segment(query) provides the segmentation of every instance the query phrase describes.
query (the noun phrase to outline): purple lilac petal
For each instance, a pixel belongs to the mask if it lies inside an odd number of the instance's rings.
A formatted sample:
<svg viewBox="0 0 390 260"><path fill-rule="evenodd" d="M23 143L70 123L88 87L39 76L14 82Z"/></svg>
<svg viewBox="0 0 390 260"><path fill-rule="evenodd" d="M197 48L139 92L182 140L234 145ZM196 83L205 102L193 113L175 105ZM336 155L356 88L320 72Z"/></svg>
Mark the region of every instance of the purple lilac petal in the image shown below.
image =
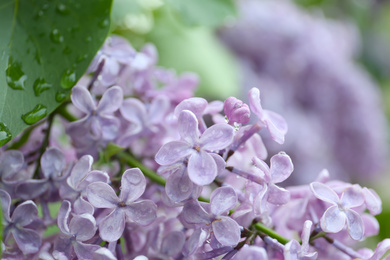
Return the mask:
<svg viewBox="0 0 390 260"><path fill-rule="evenodd" d="M237 196L235 190L231 187L221 187L214 190L211 195L210 201L211 209L211 213L216 216L218 216L224 213L233 208L234 208L237 203Z"/></svg>
<svg viewBox="0 0 390 260"><path fill-rule="evenodd" d="M37 217L38 211L37 207L33 201L29 200L28 200L17 206L14 211L12 215L11 220L14 224L19 225L23 227L28 225Z"/></svg>
<svg viewBox="0 0 390 260"><path fill-rule="evenodd" d="M170 108L170 103L168 98L164 96L157 96L151 103L149 109L148 116L148 120L150 124L156 124L161 123L163 118Z"/></svg>
<svg viewBox="0 0 390 260"><path fill-rule="evenodd" d="M169 176L166 183L165 190L167 195L171 200L175 202L179 202L184 200L190 197L193 188L193 184L186 173L186 172L181 169L178 169Z"/></svg>
<svg viewBox="0 0 390 260"><path fill-rule="evenodd" d="M273 184L270 184L268 187L268 196L267 201L275 205L281 205L285 204L290 201L290 192L287 190L283 188L281 188Z"/></svg>
<svg viewBox="0 0 390 260"><path fill-rule="evenodd" d="M11 222L10 216L10 212L11 198L9 194L5 191L4 190L0 190L0 203L2 210L2 214L5 219L7 222Z"/></svg>
<svg viewBox="0 0 390 260"><path fill-rule="evenodd" d="M84 156L79 159L79 160L74 166L69 177L68 176L67 181L68 185L74 189L77 189L78 186L90 171L93 163L93 157L89 155L84 155Z"/></svg>
<svg viewBox="0 0 390 260"><path fill-rule="evenodd" d="M212 115L220 113L223 109L224 102L223 104L223 102L219 100L214 100L216 101L211 101L207 106L203 113L204 114L210 114Z"/></svg>
<svg viewBox="0 0 390 260"><path fill-rule="evenodd" d="M38 251L40 246L41 246L41 238L39 234L35 231L30 229L18 228L19 229L12 230L12 233L18 246L23 253L26 254L34 253Z"/></svg>
<svg viewBox="0 0 390 260"><path fill-rule="evenodd" d="M74 242L73 246L76 256L77 254L78 259L94 259L93 257L93 253L97 250L101 248L99 247L101 246L89 244L86 244L79 242L75 243Z"/></svg>
<svg viewBox="0 0 390 260"><path fill-rule="evenodd" d="M132 168L134 169L129 169L124 172L122 176L121 187L121 191L119 199L127 204L128 204L134 201L140 197L144 192L146 187L146 180L143 174L139 168Z"/></svg>
<svg viewBox="0 0 390 260"><path fill-rule="evenodd" d="M235 255L233 259L235 260L239 260L243 259L248 260L268 260L268 256L264 248L256 246L245 246Z"/></svg>
<svg viewBox="0 0 390 260"><path fill-rule="evenodd" d="M225 246L233 246L237 245L240 239L241 234L239 225L234 220L229 217L224 216L220 216L219 219L216 220L212 222L212 226L214 234L219 243L220 243Z"/></svg>
<svg viewBox="0 0 390 260"><path fill-rule="evenodd" d="M264 119L265 123L269 132L270 132L271 138L275 141L280 144L284 144L284 137L286 134L288 130L287 123L284 118L280 115L272 111L264 110L263 109Z"/></svg>
<svg viewBox="0 0 390 260"><path fill-rule="evenodd" d="M226 165L226 161L218 154L214 153L209 153L213 158L217 166L217 174L218 174L222 173L225 169Z"/></svg>
<svg viewBox="0 0 390 260"><path fill-rule="evenodd" d="M92 259L97 260L115 260L117 259L112 253L109 249L103 247L93 252L93 254Z"/></svg>
<svg viewBox="0 0 390 260"><path fill-rule="evenodd" d="M97 127L96 137L97 136L101 135L99 134L101 133L104 140L112 140L117 136L119 131L120 123L119 119L113 116L101 116L95 119L99 123L96 125Z"/></svg>
<svg viewBox="0 0 390 260"><path fill-rule="evenodd" d="M89 184L95 182L101 182L108 183L109 179L109 175L105 172L100 171L96 170L93 170L88 173L82 181L78 184L77 189L79 191L80 191L84 192Z"/></svg>
<svg viewBox="0 0 390 260"><path fill-rule="evenodd" d="M364 225L362 219L358 213L353 210L346 210L345 212L347 223L348 228L348 232L352 239L356 240L360 240L363 238L364 232Z"/></svg>
<svg viewBox="0 0 390 260"><path fill-rule="evenodd" d="M316 182L314 182L310 184L310 187L315 196L319 199L333 204L337 204L339 202L339 198L337 194L328 186L322 183Z"/></svg>
<svg viewBox="0 0 390 260"><path fill-rule="evenodd" d="M104 240L109 242L113 242L118 240L122 235L125 227L125 214L124 210L120 208L121 209L116 209L112 211L109 215L102 219L99 225L100 237Z"/></svg>
<svg viewBox="0 0 390 260"><path fill-rule="evenodd" d="M363 194L359 188L355 187L352 187L348 188L342 193L340 201L343 208L350 208L357 207L363 204L364 202L364 198Z"/></svg>
<svg viewBox="0 0 390 260"><path fill-rule="evenodd" d="M183 255L188 257L189 256L193 254L198 248L199 246L203 244L207 237L207 232L201 229L195 229L194 231L189 238L185 243L183 249Z"/></svg>
<svg viewBox="0 0 390 260"><path fill-rule="evenodd" d="M94 213L94 207L82 197L79 197L74 201L73 206L74 213L75 213L80 215L85 213L92 214Z"/></svg>
<svg viewBox="0 0 390 260"><path fill-rule="evenodd" d="M189 223L192 224L207 224L211 223L212 219L206 211L201 207L197 201L193 200L191 200L185 204L182 212L184 220Z"/></svg>
<svg viewBox="0 0 390 260"><path fill-rule="evenodd" d="M190 145L192 146L196 144L198 142L200 134L198 128L198 121L196 117L191 111L187 110L183 110L180 114L178 121L178 130L180 135L182 139Z"/></svg>
<svg viewBox="0 0 390 260"><path fill-rule="evenodd" d="M322 228L324 232L336 233L342 230L345 225L346 220L346 216L342 211L341 213L338 207L339 206L330 206L325 212L322 218L321 219L321 228Z"/></svg>
<svg viewBox="0 0 390 260"><path fill-rule="evenodd" d="M374 254L368 259L371 260L377 260L381 259L384 255L390 248L390 239L384 239L383 241L378 244L376 250L375 248Z"/></svg>
<svg viewBox="0 0 390 260"><path fill-rule="evenodd" d="M88 184L87 191L87 196L88 200L94 207L99 208L116 208L118 203L120 202L115 192L112 188L112 187L105 183L100 182L96 182L89 185Z"/></svg>
<svg viewBox="0 0 390 260"><path fill-rule="evenodd" d="M382 202L380 198L376 192L372 189L369 189L365 187L363 189L363 193L365 200L366 206L369 211L372 215L376 215L381 213L382 211Z"/></svg>
<svg viewBox="0 0 390 260"><path fill-rule="evenodd" d="M155 203L149 200L143 200L145 201L140 201L134 202L127 206L125 211L126 215L129 219L130 220L140 225L144 226L148 225L153 222L156 218L158 216L156 215L157 207Z"/></svg>
<svg viewBox="0 0 390 260"><path fill-rule="evenodd" d="M69 226L68 225L69 215L71 211L71 204L69 201L65 200L64 200L61 205L58 215L57 220L57 224L61 232L67 235L70 234Z"/></svg>
<svg viewBox="0 0 390 260"><path fill-rule="evenodd" d="M77 241L85 241L91 238L95 235L97 229L96 224L96 222L94 218L91 214L84 214L80 215L75 215L71 220L69 224L69 229L71 234L75 236Z"/></svg>
<svg viewBox="0 0 390 260"><path fill-rule="evenodd" d="M221 123L223 124L216 124L205 130L200 139L200 143L203 149L210 150L210 151L215 150L220 150L225 148L231 144L233 140L234 136L234 128L229 125L225 124Z"/></svg>
<svg viewBox="0 0 390 260"><path fill-rule="evenodd" d="M191 146L186 143L179 141L174 141L166 144L161 147L157 153L155 157L156 162L161 165L168 165L180 160L181 159L189 155L194 152L194 151Z"/></svg>
<svg viewBox="0 0 390 260"><path fill-rule="evenodd" d="M118 110L121 105L123 98L123 94L122 89L118 86L114 86L105 91L97 107L96 112L103 115L106 114L110 114Z"/></svg>
<svg viewBox="0 0 390 260"><path fill-rule="evenodd" d="M183 233L184 232L177 231L173 231L175 232L171 232L164 237L162 241L161 246L160 252L164 254L165 255L173 257L174 256L181 252L185 241L185 237Z"/></svg>
<svg viewBox="0 0 390 260"><path fill-rule="evenodd" d="M255 113L258 118L262 120L264 116L263 113L263 109L261 105L260 90L256 88L252 88L249 92L248 95L249 95L250 109L251 109L253 113Z"/></svg>
<svg viewBox="0 0 390 260"><path fill-rule="evenodd" d="M11 176L23 166L24 162L24 158L23 153L17 150L8 150L1 155L0 160L0 175L2 179L6 179Z"/></svg>
<svg viewBox="0 0 390 260"><path fill-rule="evenodd" d="M141 101L135 98L127 98L129 99L125 99L122 103L122 106L120 107L120 111L123 117L127 120L135 124L136 124L137 128L141 130L146 117L147 116L145 106Z"/></svg>
<svg viewBox="0 0 390 260"><path fill-rule="evenodd" d="M55 179L62 176L61 175L66 163L65 158L63 154L59 149L55 148L50 148L45 151L41 158L41 168L45 177L45 178L49 179L51 177Z"/></svg>
<svg viewBox="0 0 390 260"><path fill-rule="evenodd" d="M88 114L96 109L96 106L89 91L86 88L78 86L75 86L72 90L71 99L73 104L84 113Z"/></svg>
<svg viewBox="0 0 390 260"><path fill-rule="evenodd" d="M285 260L296 260L300 259L299 256L299 254L301 250L301 246L298 241L297 242L294 238L293 240L291 240L285 245L283 255Z"/></svg>
<svg viewBox="0 0 390 260"><path fill-rule="evenodd" d="M204 151L200 150L201 151L193 153L189 159L188 164L188 174L191 181L200 186L207 185L214 181L214 180L217 175L217 166L212 156Z"/></svg>
<svg viewBox="0 0 390 260"><path fill-rule="evenodd" d="M272 180L273 183L278 183L282 182L288 178L290 176L294 169L293 164L291 159L287 154L283 153L279 153L279 154L273 156L270 161L270 173Z"/></svg>
<svg viewBox="0 0 390 260"><path fill-rule="evenodd" d="M208 104L208 103L205 99L198 97L194 97L192 98L186 99L179 103L176 107L174 111L175 116L178 118L183 110L188 110L195 114L196 116L200 118L205 110Z"/></svg>
<svg viewBox="0 0 390 260"><path fill-rule="evenodd" d="M41 179L39 180L33 179L29 180L28 180L23 183L19 184L16 188L16 193L23 199L30 199L35 198L41 195L45 192L47 191L50 186L50 185L46 179Z"/></svg>

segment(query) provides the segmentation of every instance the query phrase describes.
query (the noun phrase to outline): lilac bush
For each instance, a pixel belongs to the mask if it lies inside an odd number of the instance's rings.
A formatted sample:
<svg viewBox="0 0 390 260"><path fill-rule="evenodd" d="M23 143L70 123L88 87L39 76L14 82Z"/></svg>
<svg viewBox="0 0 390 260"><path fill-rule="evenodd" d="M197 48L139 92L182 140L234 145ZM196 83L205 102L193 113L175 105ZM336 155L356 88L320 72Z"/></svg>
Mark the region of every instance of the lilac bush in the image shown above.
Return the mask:
<svg viewBox="0 0 390 260"><path fill-rule="evenodd" d="M278 259L380 259L390 247L389 238L380 242L375 250L362 247L358 242L378 233L379 226L374 216L381 212L381 200L373 189L331 179L326 169L320 173L315 182L286 187L282 183L295 173L292 159L285 151L269 156L259 132L265 128L276 143L282 144L287 137L287 123L281 115L262 108L259 89L252 88L248 94L249 105L232 96L223 101L209 101L192 95L197 81L192 74L176 75L169 70L157 67L155 49L149 44L138 53L123 39L113 35L95 59L88 72L73 89L70 100L46 120L44 124L33 127L46 129L42 135L32 135L23 146L30 147L32 142L39 145L38 149L12 149L13 142L1 147L0 160L2 220L4 230L2 252L3 259ZM258 118L253 122L248 121L251 113ZM174 95L168 93L173 89L181 89ZM62 145L64 137L69 137L67 145Z"/></svg>

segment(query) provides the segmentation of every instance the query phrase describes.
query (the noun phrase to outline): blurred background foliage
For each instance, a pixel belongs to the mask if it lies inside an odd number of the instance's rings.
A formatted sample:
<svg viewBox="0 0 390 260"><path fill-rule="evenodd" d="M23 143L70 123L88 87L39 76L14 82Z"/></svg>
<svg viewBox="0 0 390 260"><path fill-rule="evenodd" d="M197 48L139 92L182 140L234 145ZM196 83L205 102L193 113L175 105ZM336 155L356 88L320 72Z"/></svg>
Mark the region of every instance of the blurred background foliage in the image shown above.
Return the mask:
<svg viewBox="0 0 390 260"><path fill-rule="evenodd" d="M159 55L159 65L174 69L179 73L186 71L192 71L197 73L201 80L197 94L212 99L223 99L229 96L240 94L239 70L233 55L220 41L216 35L217 28L229 26L237 19L237 12L236 3L230 0L114 0L112 11L112 33L123 36L128 39L135 48L139 49L146 43L151 42L157 47ZM390 1L380 0L373 1L359 0L295 0L295 3L307 12L318 16L354 24L358 30L361 38L356 60L374 79L381 89L384 106L389 119L390 111ZM381 233L377 239L380 240L390 235L390 192L388 188L390 181L388 166L386 172L380 177L382 181L373 183L368 180L366 185L376 188L382 198L384 210L378 217L381 227ZM388 144L388 139L382 141Z"/></svg>

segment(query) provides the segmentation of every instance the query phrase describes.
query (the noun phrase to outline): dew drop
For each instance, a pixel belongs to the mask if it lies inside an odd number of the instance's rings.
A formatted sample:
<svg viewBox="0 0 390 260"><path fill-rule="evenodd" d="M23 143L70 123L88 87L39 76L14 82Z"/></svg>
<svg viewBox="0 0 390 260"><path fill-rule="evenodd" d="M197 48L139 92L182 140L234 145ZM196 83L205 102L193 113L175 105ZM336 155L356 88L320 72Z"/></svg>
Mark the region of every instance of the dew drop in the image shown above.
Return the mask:
<svg viewBox="0 0 390 260"><path fill-rule="evenodd" d="M106 28L109 24L109 19L107 18L99 22L99 27L104 28Z"/></svg>
<svg viewBox="0 0 390 260"><path fill-rule="evenodd" d="M67 96L66 92L61 91L57 91L55 96L55 100L60 103L65 100Z"/></svg>
<svg viewBox="0 0 390 260"><path fill-rule="evenodd" d="M88 58L88 54L84 54L84 55L81 54L77 57L76 62L79 63L83 61Z"/></svg>
<svg viewBox="0 0 390 260"><path fill-rule="evenodd" d="M59 33L58 29L53 29L53 30L50 35L51 40L55 43L62 43L64 39L64 38L60 32Z"/></svg>
<svg viewBox="0 0 390 260"><path fill-rule="evenodd" d="M65 54L69 54L73 51L72 50L69 46L67 46L63 49L62 53Z"/></svg>
<svg viewBox="0 0 390 260"><path fill-rule="evenodd" d="M69 12L69 10L66 5L62 4L58 4L56 8L56 12L62 15L67 15Z"/></svg>
<svg viewBox="0 0 390 260"><path fill-rule="evenodd" d="M13 61L12 57L10 57L8 61L8 66L6 72L6 77L8 86L16 90L24 90L25 88L24 84L27 78L27 76L23 71L21 65L21 63Z"/></svg>
<svg viewBox="0 0 390 260"><path fill-rule="evenodd" d="M11 133L5 124L0 122L0 147L7 143L8 142L12 139L12 135Z"/></svg>
<svg viewBox="0 0 390 260"><path fill-rule="evenodd" d="M27 124L31 125L35 123L44 118L47 114L47 107L43 105L39 104L35 106L33 110L21 116L24 122Z"/></svg>
<svg viewBox="0 0 390 260"><path fill-rule="evenodd" d="M87 42L91 42L92 41L92 37L90 36L89 36L85 38L86 43Z"/></svg>
<svg viewBox="0 0 390 260"><path fill-rule="evenodd" d="M36 79L33 85L33 89L34 89L35 96L40 96L40 94L47 90L51 88L52 86L51 84L47 83L45 79L41 77L41 78Z"/></svg>
<svg viewBox="0 0 390 260"><path fill-rule="evenodd" d="M76 81L76 75L75 71L69 69L65 71L64 72L61 78L61 87L65 89L69 89L73 87L75 85Z"/></svg>
<svg viewBox="0 0 390 260"><path fill-rule="evenodd" d="M47 10L49 8L49 4L45 4L42 6L42 10Z"/></svg>

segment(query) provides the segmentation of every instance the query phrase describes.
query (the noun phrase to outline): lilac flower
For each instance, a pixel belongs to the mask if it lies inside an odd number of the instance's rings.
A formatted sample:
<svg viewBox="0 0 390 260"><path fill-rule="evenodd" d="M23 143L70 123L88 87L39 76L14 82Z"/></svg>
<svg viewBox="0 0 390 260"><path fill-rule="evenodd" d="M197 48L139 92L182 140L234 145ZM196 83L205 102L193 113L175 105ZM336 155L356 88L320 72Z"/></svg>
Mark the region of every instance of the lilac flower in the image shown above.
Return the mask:
<svg viewBox="0 0 390 260"><path fill-rule="evenodd" d="M250 116L250 110L247 104L244 103L240 100L234 97L230 97L225 100L224 105L224 112L227 118L230 125L234 125L234 123L245 124L249 122Z"/></svg>
<svg viewBox="0 0 390 260"><path fill-rule="evenodd" d="M19 184L16 188L16 192L20 197L24 199L35 198L47 192L47 198L51 200L55 200L58 196L58 188L62 181L67 177L64 172L66 163L64 156L60 150L53 147L49 147L44 153L41 158L40 163L43 175L43 179L34 179L28 180L23 183Z"/></svg>
<svg viewBox="0 0 390 260"><path fill-rule="evenodd" d="M215 178L217 174L217 165L214 159L209 153L209 151L218 151L225 148L230 145L233 139L233 129L231 126L224 124L216 124L209 128L200 136L198 128L198 121L193 113L187 110L185 110L180 113L178 124L179 132L181 137L180 141L169 142L160 148L155 157L156 162L162 165L168 165L180 160L188 157L188 174L191 181L198 185L206 185L211 183Z"/></svg>
<svg viewBox="0 0 390 260"><path fill-rule="evenodd" d="M12 217L10 217L11 198L7 192L0 190L0 200L4 222L4 241L9 241L11 233L19 249L25 254L29 254L34 253L38 251L41 244L41 238L39 234L35 231L29 228L24 228L33 222L35 218L37 218L38 211L37 207L33 201L29 200L22 203L15 208L13 212Z"/></svg>
<svg viewBox="0 0 390 260"><path fill-rule="evenodd" d="M317 259L317 252L310 252L310 247L309 242L312 224L311 220L306 220L308 221L305 221L302 233L302 245L297 241L294 239L289 242L285 245L284 252L284 256L286 260L295 259L313 260Z"/></svg>
<svg viewBox="0 0 390 260"><path fill-rule="evenodd" d="M113 116L111 114L120 108L123 97L122 89L120 87L116 86L109 88L103 95L97 107L89 91L83 87L77 86L72 89L71 99L74 105L87 115L80 120L72 123L68 126L67 133L73 137L77 141L81 141L89 134L96 139L102 138L105 140L113 140L118 134L120 123L119 119Z"/></svg>
<svg viewBox="0 0 390 260"><path fill-rule="evenodd" d="M73 251L79 259L92 259L93 252L101 248L97 245L86 244L82 242L89 240L95 235L97 229L96 224L94 217L90 214L74 215L68 225L69 217L71 210L71 203L65 199L62 204L58 214L57 223L59 228L62 233L57 242L55 248L57 251L65 253L66 256L71 257L73 256Z"/></svg>
<svg viewBox="0 0 390 260"><path fill-rule="evenodd" d="M258 118L258 123L267 128L273 140L280 144L284 144L284 137L288 129L287 124L284 118L278 114L274 112L268 110L264 110L261 105L260 98L260 91L256 88L252 88L249 92L249 97L250 107L252 111Z"/></svg>
<svg viewBox="0 0 390 260"><path fill-rule="evenodd" d="M97 208L104 208L113 209L109 215L102 219L99 225L99 229L101 238L109 242L113 242L119 239L124 231L126 218L140 225L147 225L154 221L156 217L156 206L152 201L148 200L136 201L145 191L146 184L146 180L143 174L138 168L134 168L125 171L122 177L121 190L119 199L112 188L108 184L101 182L96 182L88 185L87 190L87 198L92 205Z"/></svg>
<svg viewBox="0 0 390 260"><path fill-rule="evenodd" d="M310 185L312 191L317 198L326 202L333 204L332 206L327 209L321 219L321 227L324 232L336 233L342 230L347 222L348 232L351 237L355 240L362 240L364 233L364 227L363 222L359 214L350 208L358 207L364 203L364 198L362 192L357 188L353 186L345 189L340 198L338 196L333 190L326 185L318 182L312 182Z"/></svg>
<svg viewBox="0 0 390 260"><path fill-rule="evenodd" d="M210 200L210 205L204 204L203 208L197 201L193 200L190 201L185 204L182 214L185 221L190 224L195 224L204 229L209 230L211 225L213 235L219 244L223 246L235 246L239 242L241 234L239 225L232 219L225 214L237 205L237 196L233 188L229 187L221 187L212 192Z"/></svg>
<svg viewBox="0 0 390 260"><path fill-rule="evenodd" d="M235 255L233 259L236 260L244 259L247 260L268 260L268 256L266 251L264 248L256 246L244 246L244 247L240 249L238 253Z"/></svg>

